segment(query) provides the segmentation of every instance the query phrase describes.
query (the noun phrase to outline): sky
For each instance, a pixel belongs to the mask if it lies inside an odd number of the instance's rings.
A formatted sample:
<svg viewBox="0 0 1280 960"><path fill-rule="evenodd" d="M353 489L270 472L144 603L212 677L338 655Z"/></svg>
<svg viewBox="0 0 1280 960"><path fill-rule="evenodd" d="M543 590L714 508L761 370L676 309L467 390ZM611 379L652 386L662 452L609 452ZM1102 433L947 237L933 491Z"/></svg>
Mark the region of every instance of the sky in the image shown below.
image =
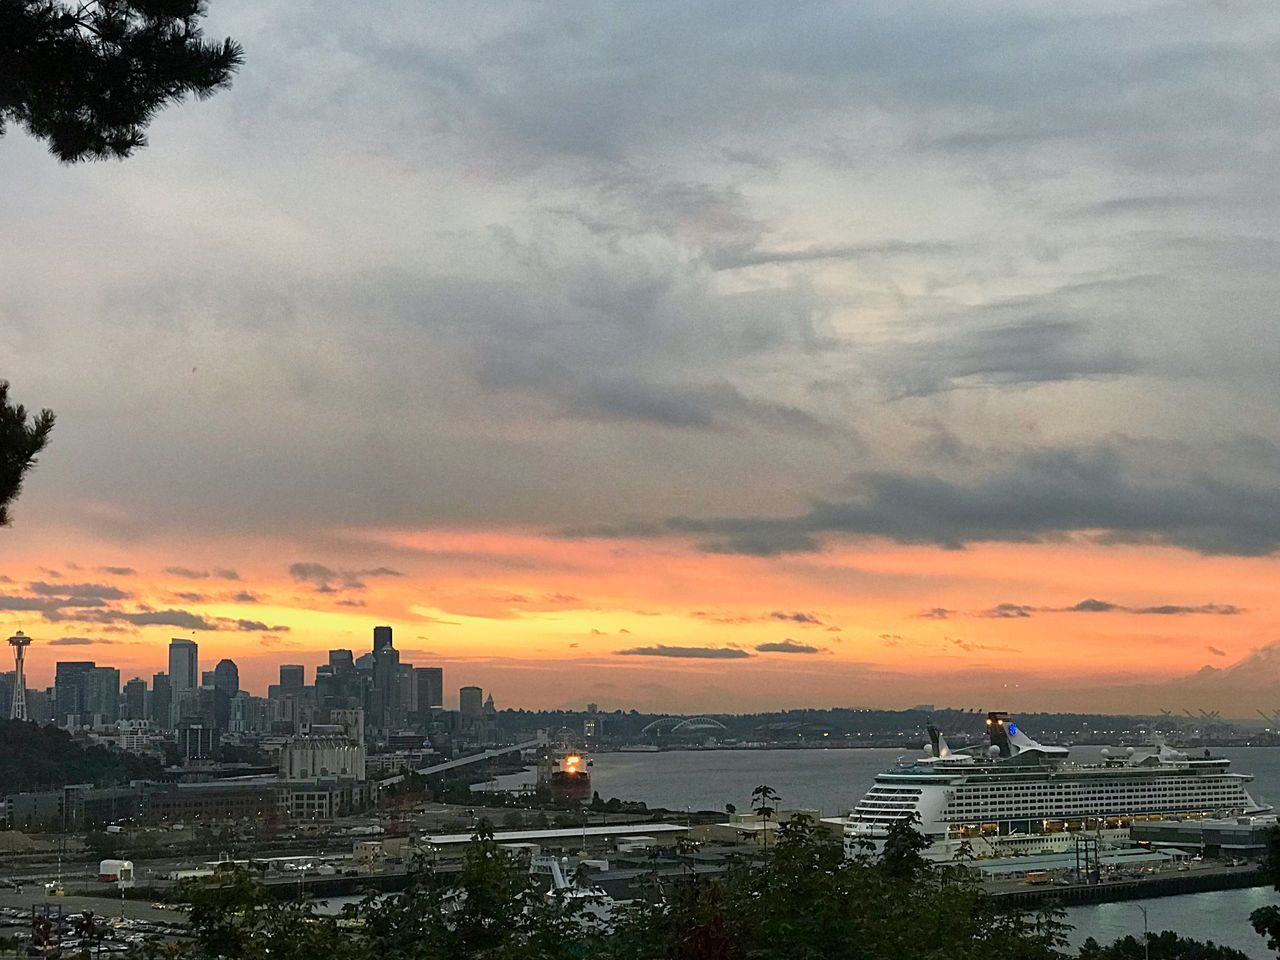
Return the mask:
<svg viewBox="0 0 1280 960"><path fill-rule="evenodd" d="M0 628L32 634L29 674L45 684L57 659L92 659L145 675L163 667L169 637L195 637L204 668L229 655L260 693L280 662L318 663L330 647L369 648L373 624L392 624L405 660L445 665L447 688L478 682L503 706L713 711L919 703L1009 709L1272 708L1280 670L1259 671L1280 638L1280 339L1279 124L1280 12L1265 2L683 3L317 3L309 7L212 0L207 33L240 40L247 59L231 90L159 114L145 149L127 161L64 166L18 129L0 138L0 370L20 402L57 411L58 427L0 539Z"/></svg>

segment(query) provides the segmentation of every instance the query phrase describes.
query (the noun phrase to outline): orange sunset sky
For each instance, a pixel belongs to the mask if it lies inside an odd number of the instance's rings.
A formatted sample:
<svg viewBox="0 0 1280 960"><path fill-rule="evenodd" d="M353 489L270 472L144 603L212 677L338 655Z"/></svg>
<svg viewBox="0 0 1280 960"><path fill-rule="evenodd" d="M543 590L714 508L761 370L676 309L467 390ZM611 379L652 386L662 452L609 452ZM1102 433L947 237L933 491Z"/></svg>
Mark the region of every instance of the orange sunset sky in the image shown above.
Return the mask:
<svg viewBox="0 0 1280 960"><path fill-rule="evenodd" d="M282 5L218 0L206 32L243 41L248 60L229 91L160 114L144 151L125 162L61 166L19 130L0 138L0 373L20 403L57 412L57 429L0 536L0 629L30 633L29 677L49 684L56 659L93 659L145 677L163 667L169 637L195 637L205 669L229 655L249 690L264 692L281 661L315 665L331 646L367 650L374 624L392 624L405 661L446 667L446 690L479 683L503 706L712 711L843 705L1130 711L1280 708L1280 432L1276 169L1280 147L1269 105L1276 20L1264 9L1166 3L982 3L602 6L559 10L516 3L342 5L308 27Z"/></svg>

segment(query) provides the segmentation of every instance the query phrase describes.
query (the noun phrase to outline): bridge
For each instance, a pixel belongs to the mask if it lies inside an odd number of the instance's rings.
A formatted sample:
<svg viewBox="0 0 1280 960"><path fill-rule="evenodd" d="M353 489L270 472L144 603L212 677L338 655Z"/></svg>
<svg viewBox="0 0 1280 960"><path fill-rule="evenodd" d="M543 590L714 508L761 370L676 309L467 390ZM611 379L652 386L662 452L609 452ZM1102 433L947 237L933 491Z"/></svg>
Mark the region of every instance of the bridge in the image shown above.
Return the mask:
<svg viewBox="0 0 1280 960"><path fill-rule="evenodd" d="M642 729L642 733L646 735L676 735L709 732L727 731L727 726L711 717L701 716L684 718L680 717L666 717L651 722Z"/></svg>
<svg viewBox="0 0 1280 960"><path fill-rule="evenodd" d="M479 753L414 770L413 773L422 776L431 776L472 764L478 763L504 755L546 745L547 741L543 735L535 739L512 745L489 749ZM398 774L379 781L379 786L385 788L404 781L406 774Z"/></svg>

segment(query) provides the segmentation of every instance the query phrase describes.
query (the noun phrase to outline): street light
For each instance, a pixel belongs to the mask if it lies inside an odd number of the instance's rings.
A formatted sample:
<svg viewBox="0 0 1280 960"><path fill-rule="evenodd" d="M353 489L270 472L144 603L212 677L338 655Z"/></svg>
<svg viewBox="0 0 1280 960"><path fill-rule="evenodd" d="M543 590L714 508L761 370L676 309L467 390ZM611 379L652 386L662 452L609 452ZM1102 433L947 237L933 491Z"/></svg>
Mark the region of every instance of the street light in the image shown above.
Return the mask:
<svg viewBox="0 0 1280 960"><path fill-rule="evenodd" d="M1132 904L1141 911L1144 919L1143 937L1144 955L1145 960L1149 960L1149 951L1150 945L1149 936L1148 913L1148 909L1140 904Z"/></svg>

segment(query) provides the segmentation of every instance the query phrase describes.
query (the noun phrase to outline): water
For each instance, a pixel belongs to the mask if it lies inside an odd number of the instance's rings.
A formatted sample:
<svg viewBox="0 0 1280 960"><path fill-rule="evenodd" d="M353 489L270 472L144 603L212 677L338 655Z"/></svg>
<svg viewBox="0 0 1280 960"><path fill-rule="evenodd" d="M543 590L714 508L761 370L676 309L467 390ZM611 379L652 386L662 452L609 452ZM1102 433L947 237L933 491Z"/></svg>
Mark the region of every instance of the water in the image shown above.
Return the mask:
<svg viewBox="0 0 1280 960"><path fill-rule="evenodd" d="M872 749L673 751L657 753L608 753L595 756L592 771L593 789L606 799L642 800L651 806L677 810L722 810L727 802L744 811L750 807L751 790L766 783L781 795L781 807L814 809L824 816L842 815L868 790L876 775L910 752L895 748ZM1151 931L1172 930L1187 936L1231 946L1259 959L1269 956L1264 942L1247 923L1250 911L1277 900L1277 894L1264 887L1069 908L1066 919L1076 927L1070 938L1075 946L1091 935L1104 944L1127 934L1141 934L1143 918L1137 904L1147 908ZM1232 770L1255 775L1249 789L1255 800L1280 806L1280 747L1238 747L1213 750L1232 759ZM1077 762L1097 762L1101 747L1074 746L1071 754ZM531 772L499 778L498 786L515 787L530 781Z"/></svg>
<svg viewBox="0 0 1280 960"><path fill-rule="evenodd" d="M768 784L782 796L782 807L815 809L825 816L843 815L870 788L875 776L912 752L894 748L867 749L666 751L658 753L606 753L593 756L592 787L605 799L641 800L651 806L677 810L722 810L727 802L744 811L750 804L751 791L760 784ZM1256 801L1280 804L1280 747L1244 747L1214 749L1232 760L1232 769L1256 776L1250 790ZM1074 746L1071 757L1079 762L1098 762L1101 746ZM498 787L512 788L531 782L531 771L497 778Z"/></svg>
<svg viewBox="0 0 1280 960"><path fill-rule="evenodd" d="M1143 917L1139 906L1147 908L1149 928L1152 932L1172 930L1182 935L1233 947L1258 960L1271 956L1264 939L1255 933L1249 923L1249 914L1257 908L1276 903L1279 895L1269 887L1262 887L1072 907L1067 909L1066 921L1074 926L1069 938L1072 946L1077 947L1090 935L1103 945L1128 934L1140 938L1143 930Z"/></svg>

